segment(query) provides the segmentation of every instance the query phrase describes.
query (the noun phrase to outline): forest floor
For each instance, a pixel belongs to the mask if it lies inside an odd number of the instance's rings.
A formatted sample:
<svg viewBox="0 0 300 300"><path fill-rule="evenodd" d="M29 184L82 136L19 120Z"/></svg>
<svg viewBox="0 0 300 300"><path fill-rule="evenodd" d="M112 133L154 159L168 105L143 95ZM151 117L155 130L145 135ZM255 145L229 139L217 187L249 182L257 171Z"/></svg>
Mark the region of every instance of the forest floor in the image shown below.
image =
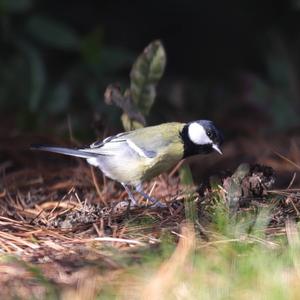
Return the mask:
<svg viewBox="0 0 300 300"><path fill-rule="evenodd" d="M193 180L187 167L177 166L167 174L163 174L144 186L146 191L167 204L166 208L152 208L140 198L141 207L132 209L128 206L127 195L118 184L102 177L101 173L90 167L82 160L28 151L28 140L19 140L18 145L14 145L13 138L1 138L0 159L1 182L0 187L0 298L5 299L96 299L213 299L249 299L255 297L273 299L299 299L300 253L300 237L297 224L300 214L300 181L297 176L300 168L300 137L289 139L279 138L276 145L263 141L250 142L245 139L232 141L225 145L223 158L214 154L205 158L199 156L191 160Z"/></svg>

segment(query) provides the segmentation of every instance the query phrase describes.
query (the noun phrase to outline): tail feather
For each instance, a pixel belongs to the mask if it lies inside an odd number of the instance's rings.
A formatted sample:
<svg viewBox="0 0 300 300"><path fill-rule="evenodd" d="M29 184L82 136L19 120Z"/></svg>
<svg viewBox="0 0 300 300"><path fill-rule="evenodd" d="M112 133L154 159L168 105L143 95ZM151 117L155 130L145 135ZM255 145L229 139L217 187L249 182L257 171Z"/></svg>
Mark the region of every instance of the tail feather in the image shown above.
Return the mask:
<svg viewBox="0 0 300 300"><path fill-rule="evenodd" d="M68 148L51 146L41 145L33 145L30 148L31 150L35 150L44 151L62 154L65 155L73 156L83 158L90 158L99 157L99 154L93 153L78 149L72 149Z"/></svg>

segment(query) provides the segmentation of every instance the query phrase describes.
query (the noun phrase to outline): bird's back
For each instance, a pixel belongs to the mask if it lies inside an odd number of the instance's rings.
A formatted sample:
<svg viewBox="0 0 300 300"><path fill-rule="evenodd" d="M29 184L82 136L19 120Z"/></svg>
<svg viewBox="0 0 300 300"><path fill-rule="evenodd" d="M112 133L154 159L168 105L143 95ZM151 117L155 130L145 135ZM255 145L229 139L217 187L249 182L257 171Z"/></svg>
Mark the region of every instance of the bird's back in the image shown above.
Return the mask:
<svg viewBox="0 0 300 300"><path fill-rule="evenodd" d="M183 147L180 133L184 125L183 123L166 123L160 125L142 128L137 130L122 134L109 138L97 147L86 150L99 153L99 159L92 158L87 160L89 163L99 166L106 176L126 184L136 185L145 180L147 180L169 169L183 158Z"/></svg>

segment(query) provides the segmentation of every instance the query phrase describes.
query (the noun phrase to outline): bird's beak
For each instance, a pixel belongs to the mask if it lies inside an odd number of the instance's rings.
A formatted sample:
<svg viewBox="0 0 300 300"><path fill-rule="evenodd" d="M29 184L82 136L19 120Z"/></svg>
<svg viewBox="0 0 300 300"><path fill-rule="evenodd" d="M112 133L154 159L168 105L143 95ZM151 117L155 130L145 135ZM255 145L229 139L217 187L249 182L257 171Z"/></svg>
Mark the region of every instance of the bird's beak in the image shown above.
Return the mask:
<svg viewBox="0 0 300 300"><path fill-rule="evenodd" d="M223 154L219 147L215 144L214 145L213 143L212 148L220 154L223 155Z"/></svg>

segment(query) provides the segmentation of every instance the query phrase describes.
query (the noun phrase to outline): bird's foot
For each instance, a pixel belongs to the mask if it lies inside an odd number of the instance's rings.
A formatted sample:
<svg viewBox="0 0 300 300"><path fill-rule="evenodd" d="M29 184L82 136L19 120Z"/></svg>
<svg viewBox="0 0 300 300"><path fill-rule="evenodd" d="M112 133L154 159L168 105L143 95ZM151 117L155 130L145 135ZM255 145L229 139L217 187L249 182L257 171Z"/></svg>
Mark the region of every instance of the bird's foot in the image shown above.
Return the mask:
<svg viewBox="0 0 300 300"><path fill-rule="evenodd" d="M156 208L163 208L167 207L167 205L154 198L143 192L141 184L136 187L136 191L140 194L147 200L152 204L150 205L149 206L149 207ZM126 184L122 183L122 184L126 191L129 197L130 201L130 209L138 207L141 207L136 200L132 193L130 189Z"/></svg>
<svg viewBox="0 0 300 300"><path fill-rule="evenodd" d="M153 197L152 197L144 192L143 193L142 186L140 185L136 187L136 191L141 194L144 198L150 202L151 202L151 203L150 207L157 208L164 208L168 206L166 204L161 202L155 198Z"/></svg>

